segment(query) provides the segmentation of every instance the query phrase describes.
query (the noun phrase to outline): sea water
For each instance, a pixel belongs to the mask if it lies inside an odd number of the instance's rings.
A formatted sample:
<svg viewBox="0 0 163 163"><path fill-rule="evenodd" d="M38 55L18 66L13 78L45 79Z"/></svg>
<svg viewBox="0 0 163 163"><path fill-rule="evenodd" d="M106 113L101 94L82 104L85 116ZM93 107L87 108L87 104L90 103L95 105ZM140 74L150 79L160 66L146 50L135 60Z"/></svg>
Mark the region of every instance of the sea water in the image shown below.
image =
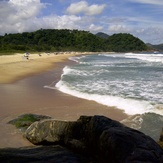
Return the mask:
<svg viewBox="0 0 163 163"><path fill-rule="evenodd" d="M156 54L152 53L115 53L111 54L99 53L99 54L71 57L70 59L77 63L72 65L67 66L63 69L63 73L59 82L55 86L61 91L71 95L90 100L93 100L104 105L110 106L114 106L118 109L122 110L129 115L137 115L137 118L133 121L143 122L144 115L148 116L152 114L150 121L154 115L163 116L163 54L159 53ZM158 122L161 128L163 126L163 119L158 118ZM161 130L159 127L159 132Z"/></svg>
<svg viewBox="0 0 163 163"><path fill-rule="evenodd" d="M82 98L93 100L104 105L113 106L117 107L118 109L122 109L126 113L130 115L141 114L151 112L163 115L163 54L141 54L127 53L125 54L106 54L90 55L78 57L71 57L70 59L79 63L72 66L67 66L63 69L63 73L60 81L55 85L58 89L66 93Z"/></svg>

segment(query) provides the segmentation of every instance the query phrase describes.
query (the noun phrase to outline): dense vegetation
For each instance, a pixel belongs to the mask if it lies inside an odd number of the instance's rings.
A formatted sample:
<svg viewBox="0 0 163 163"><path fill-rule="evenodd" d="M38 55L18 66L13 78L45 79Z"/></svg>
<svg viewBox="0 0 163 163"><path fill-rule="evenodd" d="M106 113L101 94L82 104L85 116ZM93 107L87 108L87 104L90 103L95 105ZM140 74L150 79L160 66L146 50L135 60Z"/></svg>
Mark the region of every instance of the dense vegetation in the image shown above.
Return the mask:
<svg viewBox="0 0 163 163"><path fill-rule="evenodd" d="M72 30L64 29L60 30L54 29L40 29L40 30L33 32L28 32L12 34L5 34L4 36L0 36L0 52L21 52L28 51L32 52L41 51L93 51L91 52L100 51L114 51L118 52L135 51L140 51L147 50L147 46L139 39L135 37L130 34L115 34L107 38L103 38L86 31Z"/></svg>
<svg viewBox="0 0 163 163"><path fill-rule="evenodd" d="M123 33L125 34L119 33L121 34L115 34L111 36L106 40L106 44L108 45L109 49L111 49L113 51L119 52L136 51L140 51L147 50L147 46L139 39L135 37L130 34L127 34Z"/></svg>

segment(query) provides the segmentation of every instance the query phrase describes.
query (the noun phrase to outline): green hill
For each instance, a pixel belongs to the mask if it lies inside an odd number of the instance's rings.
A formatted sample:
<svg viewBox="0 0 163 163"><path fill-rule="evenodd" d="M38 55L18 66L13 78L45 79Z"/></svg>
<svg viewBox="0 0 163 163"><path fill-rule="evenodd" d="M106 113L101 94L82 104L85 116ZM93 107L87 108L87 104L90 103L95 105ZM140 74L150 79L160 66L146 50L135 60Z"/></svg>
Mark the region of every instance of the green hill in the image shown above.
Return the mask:
<svg viewBox="0 0 163 163"><path fill-rule="evenodd" d="M130 34L123 33L123 34L121 33L119 34L114 34L111 36L106 40L106 44L111 51L120 52L137 51L149 50L148 49L148 48L144 42Z"/></svg>
<svg viewBox="0 0 163 163"><path fill-rule="evenodd" d="M72 30L64 29L59 30L57 29L40 29L40 30L33 32L28 32L12 34L5 34L4 36L0 36L0 52L22 52L27 51L31 52L42 51L90 51L94 52L99 51L97 52L108 51L122 52L133 51L140 51L147 50L147 46L139 39L129 34L115 34L107 38L103 38L93 34L87 31Z"/></svg>

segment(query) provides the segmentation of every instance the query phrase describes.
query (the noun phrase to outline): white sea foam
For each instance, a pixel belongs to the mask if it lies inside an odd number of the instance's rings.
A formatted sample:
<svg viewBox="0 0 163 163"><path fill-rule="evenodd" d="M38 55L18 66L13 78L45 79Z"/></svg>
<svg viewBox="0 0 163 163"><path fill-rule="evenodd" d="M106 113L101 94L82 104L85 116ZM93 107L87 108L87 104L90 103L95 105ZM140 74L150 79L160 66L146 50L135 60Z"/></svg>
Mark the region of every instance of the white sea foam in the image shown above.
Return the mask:
<svg viewBox="0 0 163 163"><path fill-rule="evenodd" d="M78 57L77 56L73 57L69 57L69 60L71 60L80 64L88 65L92 65L90 64L92 63L86 62L81 61L85 58L86 58L86 56L82 56Z"/></svg>
<svg viewBox="0 0 163 163"><path fill-rule="evenodd" d="M60 80L55 86L61 91L71 95L90 100L93 100L101 104L109 106L114 106L122 110L129 115L142 114L149 112L157 113L158 114L163 115L162 94L163 93L162 86L162 64L151 61L149 61L150 57L154 59L155 55L159 58L159 57L163 58L163 54L147 54L125 53L127 54L102 54L91 56L74 58L80 63L72 66L67 66L63 69L63 73ZM51 85L46 88L53 89L54 85L52 87Z"/></svg>
<svg viewBox="0 0 163 163"><path fill-rule="evenodd" d="M109 70L103 69L98 69L97 71L97 69L89 71L87 70L84 71L82 68L82 70L74 69L68 66L64 67L63 71L63 75L65 75L72 74L70 75L74 74L72 75L83 76L90 76L99 75L100 74L109 72Z"/></svg>
<svg viewBox="0 0 163 163"><path fill-rule="evenodd" d="M98 54L98 56L113 57L115 58L116 57L122 57L120 56L125 54L120 53L116 53L114 54Z"/></svg>
<svg viewBox="0 0 163 163"><path fill-rule="evenodd" d="M163 54L147 54L133 53L126 53L125 56L127 58L134 58L139 59L144 61L153 62L159 62L163 63Z"/></svg>
<svg viewBox="0 0 163 163"><path fill-rule="evenodd" d="M80 59L87 57L85 56L77 56L79 57L76 56L74 57L69 57L69 60L75 61L75 62L79 63Z"/></svg>
<svg viewBox="0 0 163 163"><path fill-rule="evenodd" d="M89 74L89 73L85 71L86 72L78 70L70 68L71 67L65 66L67 67L64 67L63 71L63 75L70 75L68 74L79 76L88 76Z"/></svg>
<svg viewBox="0 0 163 163"><path fill-rule="evenodd" d="M45 85L44 88L55 89L56 89L56 87L48 85Z"/></svg>
<svg viewBox="0 0 163 163"><path fill-rule="evenodd" d="M62 75L66 74L70 74L73 70L67 66L66 65L63 69L63 74Z"/></svg>
<svg viewBox="0 0 163 163"><path fill-rule="evenodd" d="M149 112L157 113L158 114L163 115L163 111L162 110L163 106L157 106L157 108L155 108L155 106L146 101L142 101L126 98L125 98L114 96L105 95L91 94L86 93L77 91L78 90L72 90L70 87L66 86L66 85L63 81L59 81L56 85L57 88L61 91L68 94L81 98L89 100L92 100L104 105L110 106L114 106L118 108L119 109L124 110L125 113L131 115L139 114L143 114Z"/></svg>

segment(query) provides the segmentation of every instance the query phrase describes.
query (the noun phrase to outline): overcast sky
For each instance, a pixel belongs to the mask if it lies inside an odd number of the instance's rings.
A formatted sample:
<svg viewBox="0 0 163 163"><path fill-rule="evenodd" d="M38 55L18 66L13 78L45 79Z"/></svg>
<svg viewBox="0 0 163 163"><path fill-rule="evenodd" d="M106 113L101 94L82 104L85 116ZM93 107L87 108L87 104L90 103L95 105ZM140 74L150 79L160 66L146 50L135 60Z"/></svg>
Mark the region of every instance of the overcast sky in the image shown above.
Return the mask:
<svg viewBox="0 0 163 163"><path fill-rule="evenodd" d="M73 29L84 30L92 32L92 33L103 32L111 35L115 33L130 33L137 37L141 39L146 43L158 44L163 43L163 0L82 0L84 1L76 0L0 0L0 35L4 35L6 33L14 33L29 32L37 30L41 28L46 29Z"/></svg>

